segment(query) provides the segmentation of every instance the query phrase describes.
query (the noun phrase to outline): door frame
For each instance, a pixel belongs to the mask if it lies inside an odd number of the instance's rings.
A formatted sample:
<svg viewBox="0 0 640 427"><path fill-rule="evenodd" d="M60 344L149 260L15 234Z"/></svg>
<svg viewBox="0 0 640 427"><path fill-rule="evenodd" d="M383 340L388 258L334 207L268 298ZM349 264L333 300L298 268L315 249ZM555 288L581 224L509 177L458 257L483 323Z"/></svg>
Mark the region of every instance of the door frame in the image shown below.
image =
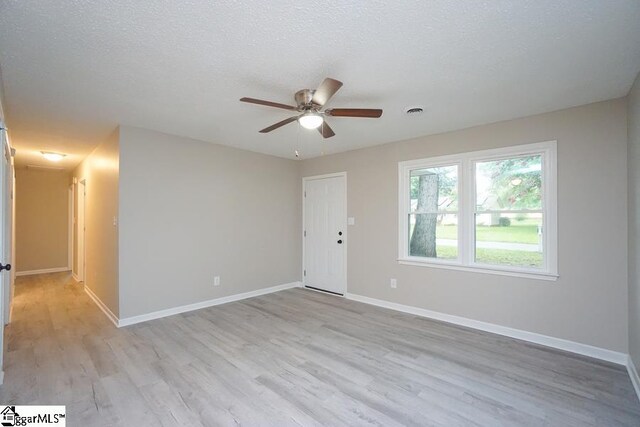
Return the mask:
<svg viewBox="0 0 640 427"><path fill-rule="evenodd" d="M302 268L301 270L302 284L306 289L315 290L311 288L306 288L306 277L305 272L306 268L305 264L306 254L305 224L306 224L305 200L306 190L306 185L308 181L318 180L330 178L342 177L344 180L344 211L345 227L343 240L344 244L344 275L343 279L344 285L344 289L342 297L346 297L348 290L348 261L348 245L349 239L348 226L348 210L347 201L348 203L347 191L348 187L347 182L347 171L340 172L302 177L302 222L301 226L302 252ZM340 297L341 295L328 292L322 292Z"/></svg>
<svg viewBox="0 0 640 427"><path fill-rule="evenodd" d="M73 274L74 252L74 238L75 218L74 211L75 197L74 186L73 182L69 185L68 192L68 249L67 264L68 268Z"/></svg>

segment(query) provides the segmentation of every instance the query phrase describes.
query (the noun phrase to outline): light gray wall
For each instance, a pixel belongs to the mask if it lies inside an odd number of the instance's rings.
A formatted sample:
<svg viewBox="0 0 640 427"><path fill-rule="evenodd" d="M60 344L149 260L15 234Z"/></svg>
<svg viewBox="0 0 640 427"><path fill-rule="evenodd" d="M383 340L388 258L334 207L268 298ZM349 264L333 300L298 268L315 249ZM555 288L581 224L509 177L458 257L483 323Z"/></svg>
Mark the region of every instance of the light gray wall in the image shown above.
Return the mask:
<svg viewBox="0 0 640 427"><path fill-rule="evenodd" d="M628 96L628 178L629 190L628 194L629 200L629 332L629 352L635 366L640 368L640 240L640 117L640 74L639 74Z"/></svg>
<svg viewBox="0 0 640 427"><path fill-rule="evenodd" d="M118 217L119 146L119 134L117 129L102 143L73 171L73 176L79 181L86 179L85 219L85 284L117 317L119 312L118 295L118 228L114 221ZM77 238L78 234L76 230L74 241L74 263L77 262ZM74 209L77 214L77 196Z"/></svg>
<svg viewBox="0 0 640 427"><path fill-rule="evenodd" d="M341 171L348 172L348 215L356 218L356 225L349 228L348 255L348 292L506 326L627 353L628 348L627 299L627 178L626 174L627 130L625 100L619 99L540 115L302 161L302 177ZM398 161L549 140L558 140L558 174L559 278L556 282L402 265L397 264L398 184ZM398 278L398 289L390 289L388 280ZM428 114L416 120L428 120Z"/></svg>
<svg viewBox="0 0 640 427"><path fill-rule="evenodd" d="M301 262L300 230L301 226L299 164L293 161L137 128L120 127L120 319L169 308L300 280ZM221 286L213 287L215 275L221 276Z"/></svg>

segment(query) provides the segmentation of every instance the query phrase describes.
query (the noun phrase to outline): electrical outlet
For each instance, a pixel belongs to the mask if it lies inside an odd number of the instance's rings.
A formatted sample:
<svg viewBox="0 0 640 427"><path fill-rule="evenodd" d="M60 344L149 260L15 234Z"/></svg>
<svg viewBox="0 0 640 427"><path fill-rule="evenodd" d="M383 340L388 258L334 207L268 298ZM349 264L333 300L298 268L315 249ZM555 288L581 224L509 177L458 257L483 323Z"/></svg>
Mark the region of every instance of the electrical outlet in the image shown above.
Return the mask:
<svg viewBox="0 0 640 427"><path fill-rule="evenodd" d="M220 286L220 276L215 276L214 279L214 286Z"/></svg>
<svg viewBox="0 0 640 427"><path fill-rule="evenodd" d="M397 280L395 278L391 278L390 281L390 287L394 289L397 288Z"/></svg>

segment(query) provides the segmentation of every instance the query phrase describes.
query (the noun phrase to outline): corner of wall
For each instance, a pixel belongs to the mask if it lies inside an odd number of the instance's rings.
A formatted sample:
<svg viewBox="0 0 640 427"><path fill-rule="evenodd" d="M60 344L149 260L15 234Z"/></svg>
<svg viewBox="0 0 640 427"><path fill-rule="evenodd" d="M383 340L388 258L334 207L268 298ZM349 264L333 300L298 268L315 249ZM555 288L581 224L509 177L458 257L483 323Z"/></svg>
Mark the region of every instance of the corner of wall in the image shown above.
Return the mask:
<svg viewBox="0 0 640 427"><path fill-rule="evenodd" d="M4 86L1 66L0 68L0 122L5 122L5 114L3 106L4 104Z"/></svg>
<svg viewBox="0 0 640 427"><path fill-rule="evenodd" d="M628 143L627 147L628 195L628 324L629 354L633 364L640 367L640 73L639 73L627 96L627 133Z"/></svg>
<svg viewBox="0 0 640 427"><path fill-rule="evenodd" d="M119 125L77 166L72 173L73 178L86 179L85 219L86 238L85 249L85 288L91 292L92 299L97 300L115 316L119 315L119 207L119 171L120 167L119 136ZM77 242L74 242L74 264L76 259L77 247ZM79 209L76 204L73 209Z"/></svg>

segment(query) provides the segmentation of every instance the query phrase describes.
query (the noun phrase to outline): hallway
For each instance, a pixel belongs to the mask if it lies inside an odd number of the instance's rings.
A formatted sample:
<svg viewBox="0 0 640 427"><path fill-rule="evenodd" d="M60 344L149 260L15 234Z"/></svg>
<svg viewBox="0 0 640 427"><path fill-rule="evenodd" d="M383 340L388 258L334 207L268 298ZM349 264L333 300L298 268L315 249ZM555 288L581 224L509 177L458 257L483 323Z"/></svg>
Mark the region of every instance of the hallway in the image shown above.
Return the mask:
<svg viewBox="0 0 640 427"><path fill-rule="evenodd" d="M84 292L83 287L74 280L69 272L17 277L11 324L5 329L5 373L4 384L0 389L0 401L7 404L67 404L67 415L70 425L80 425L72 421L83 415L96 416L97 402L104 398L105 391L99 385L100 374L111 361L103 360L101 353L106 347L105 340L118 334L117 330ZM116 417L110 418L110 404L102 408L102 425L110 424Z"/></svg>

